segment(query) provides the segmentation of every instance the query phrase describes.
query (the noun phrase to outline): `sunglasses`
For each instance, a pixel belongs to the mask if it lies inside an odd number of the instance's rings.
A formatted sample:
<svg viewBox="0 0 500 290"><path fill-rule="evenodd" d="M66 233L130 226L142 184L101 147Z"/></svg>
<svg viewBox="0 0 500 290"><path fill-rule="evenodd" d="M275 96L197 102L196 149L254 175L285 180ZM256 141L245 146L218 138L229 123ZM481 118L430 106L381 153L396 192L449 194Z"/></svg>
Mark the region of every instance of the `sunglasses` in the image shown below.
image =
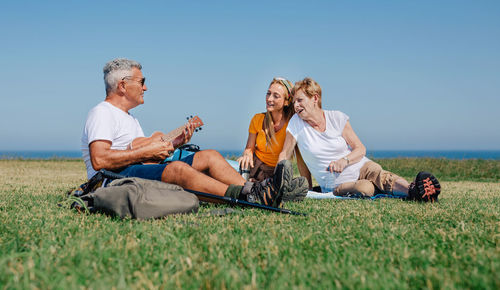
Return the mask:
<svg viewBox="0 0 500 290"><path fill-rule="evenodd" d="M132 79L133 77L134 76L124 76L126 77L122 78L122 80L129 79L131 79L135 81L137 81L142 85L140 86L144 86L146 78L144 77L140 80L136 80Z"/></svg>

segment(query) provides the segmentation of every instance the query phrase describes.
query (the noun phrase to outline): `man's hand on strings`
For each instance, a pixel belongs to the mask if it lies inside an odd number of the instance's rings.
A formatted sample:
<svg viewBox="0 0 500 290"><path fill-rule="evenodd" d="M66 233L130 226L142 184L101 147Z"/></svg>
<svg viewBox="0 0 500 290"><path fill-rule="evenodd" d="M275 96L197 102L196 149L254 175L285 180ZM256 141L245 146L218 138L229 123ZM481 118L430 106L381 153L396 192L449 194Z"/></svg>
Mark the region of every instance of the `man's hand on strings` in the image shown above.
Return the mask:
<svg viewBox="0 0 500 290"><path fill-rule="evenodd" d="M190 140L193 134L195 129L195 125L189 122L188 123L185 127L184 132L184 144L188 143Z"/></svg>

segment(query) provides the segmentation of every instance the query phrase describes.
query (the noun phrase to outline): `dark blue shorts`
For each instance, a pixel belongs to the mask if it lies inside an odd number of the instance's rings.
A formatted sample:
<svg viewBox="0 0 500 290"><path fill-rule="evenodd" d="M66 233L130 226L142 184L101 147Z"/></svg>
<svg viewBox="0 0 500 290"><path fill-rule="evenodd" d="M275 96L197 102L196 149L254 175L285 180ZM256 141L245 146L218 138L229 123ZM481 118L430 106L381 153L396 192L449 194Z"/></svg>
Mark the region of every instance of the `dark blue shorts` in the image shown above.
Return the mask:
<svg viewBox="0 0 500 290"><path fill-rule="evenodd" d="M163 164L137 164L131 165L120 171L116 172L127 177L137 177L146 179L155 180L161 181L162 174L165 168L170 162ZM193 161L194 155L196 154L192 154L177 160L187 164L191 166Z"/></svg>

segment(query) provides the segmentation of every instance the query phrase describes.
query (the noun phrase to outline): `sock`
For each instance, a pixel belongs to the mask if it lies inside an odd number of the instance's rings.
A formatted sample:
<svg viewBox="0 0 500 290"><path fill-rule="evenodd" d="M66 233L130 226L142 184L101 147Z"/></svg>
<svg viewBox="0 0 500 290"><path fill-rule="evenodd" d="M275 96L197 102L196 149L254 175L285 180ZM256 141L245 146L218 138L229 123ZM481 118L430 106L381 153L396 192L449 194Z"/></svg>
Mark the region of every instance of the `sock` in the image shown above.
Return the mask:
<svg viewBox="0 0 500 290"><path fill-rule="evenodd" d="M231 184L231 185L228 186L228 188L225 193L224 196L235 198L238 198L242 192L243 186L240 186Z"/></svg>
<svg viewBox="0 0 500 290"><path fill-rule="evenodd" d="M238 198L238 199L248 201L248 195L251 194L252 189L254 185L254 182L248 181L247 180L242 188L241 192Z"/></svg>

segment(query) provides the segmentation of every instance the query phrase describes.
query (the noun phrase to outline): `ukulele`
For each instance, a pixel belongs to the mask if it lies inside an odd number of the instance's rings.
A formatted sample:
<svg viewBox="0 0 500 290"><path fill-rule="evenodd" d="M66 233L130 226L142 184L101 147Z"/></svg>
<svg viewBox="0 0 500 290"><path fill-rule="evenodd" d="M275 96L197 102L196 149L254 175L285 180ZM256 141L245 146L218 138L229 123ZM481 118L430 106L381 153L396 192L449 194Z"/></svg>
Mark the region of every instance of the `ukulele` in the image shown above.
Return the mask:
<svg viewBox="0 0 500 290"><path fill-rule="evenodd" d="M185 133L186 127L190 124L192 124L196 132L201 129L200 127L204 125L203 121L197 116L193 117L192 116L187 118L188 119L188 123L179 127L176 129L164 135L162 132L156 132L151 135L151 137L139 137L133 140L127 149L138 148L148 144L149 140L153 139L158 138L165 142L171 142L175 150L176 149L185 143Z"/></svg>

